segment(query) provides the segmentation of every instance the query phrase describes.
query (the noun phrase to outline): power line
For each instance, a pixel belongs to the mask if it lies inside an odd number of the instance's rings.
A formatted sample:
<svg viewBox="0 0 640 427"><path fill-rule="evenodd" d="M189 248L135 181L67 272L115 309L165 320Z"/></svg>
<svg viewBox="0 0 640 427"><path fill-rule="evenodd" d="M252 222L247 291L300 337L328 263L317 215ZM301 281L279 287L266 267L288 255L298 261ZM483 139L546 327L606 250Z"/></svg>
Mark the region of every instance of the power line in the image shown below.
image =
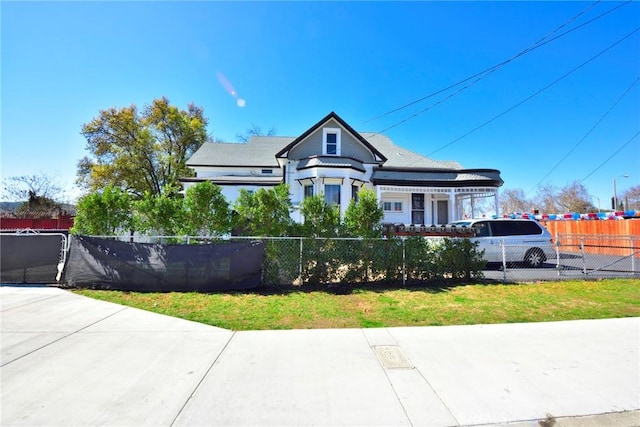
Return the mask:
<svg viewBox="0 0 640 427"><path fill-rule="evenodd" d="M629 144L637 137L640 135L640 131L638 131L627 141L617 150L603 162L598 166L584 178L580 181L580 183L584 182L586 180L596 172L610 160L624 148Z"/></svg>
<svg viewBox="0 0 640 427"><path fill-rule="evenodd" d="M363 124L373 121L409 107L462 84L472 79L477 78L474 82L464 87L463 90L479 81L501 68L505 65L531 52L536 49L554 41L574 31L595 21L629 3L634 0L629 0L614 7L589 20L550 39L544 41L551 35L569 24L592 8L602 0L598 0L586 8L573 17L553 30L531 45L510 58L504 61L439 90L416 100L365 121ZM434 106L444 102L443 100L421 111L402 121L376 133L379 134L397 126L424 112ZM456 94L462 92L460 89ZM445 100L451 98L449 95Z"/></svg>
<svg viewBox="0 0 640 427"><path fill-rule="evenodd" d="M618 99L614 103L587 132L567 153L564 157L553 166L551 170L540 179L527 193L528 194L536 188L552 173L557 169L560 165L593 131L608 115L615 107L631 90L640 80L640 77L637 77Z"/></svg>
<svg viewBox="0 0 640 427"><path fill-rule="evenodd" d="M426 155L429 156L450 146L489 124L520 106L567 77L594 60L622 42L640 30L640 27L637 28L616 41L600 52L555 80L524 99L520 101L506 110L481 124L461 136Z"/></svg>

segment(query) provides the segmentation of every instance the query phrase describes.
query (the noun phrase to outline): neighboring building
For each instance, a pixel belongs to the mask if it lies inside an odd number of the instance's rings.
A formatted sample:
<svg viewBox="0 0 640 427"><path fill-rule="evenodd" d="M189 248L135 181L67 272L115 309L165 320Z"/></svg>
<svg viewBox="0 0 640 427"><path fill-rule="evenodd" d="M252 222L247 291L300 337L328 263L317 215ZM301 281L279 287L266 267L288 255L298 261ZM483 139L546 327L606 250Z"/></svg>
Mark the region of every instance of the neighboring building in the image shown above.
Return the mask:
<svg viewBox="0 0 640 427"><path fill-rule="evenodd" d="M383 206L385 223L420 224L443 224L466 217L476 217L475 205L478 199L491 198L498 214L498 189L503 183L498 169L463 169L457 162L433 160L398 146L384 135L372 133L358 133L335 113L331 113L297 137L278 137L254 136L246 143L206 143L187 161L187 165L194 169L196 177L182 179L185 188L198 182L209 181L220 185L226 198L233 204L242 188L251 191L284 183L290 185L290 194L295 210L292 214L293 219L300 222L299 204L306 196L323 193L327 200L339 205L343 214L351 198L355 198L362 187L372 188Z"/></svg>

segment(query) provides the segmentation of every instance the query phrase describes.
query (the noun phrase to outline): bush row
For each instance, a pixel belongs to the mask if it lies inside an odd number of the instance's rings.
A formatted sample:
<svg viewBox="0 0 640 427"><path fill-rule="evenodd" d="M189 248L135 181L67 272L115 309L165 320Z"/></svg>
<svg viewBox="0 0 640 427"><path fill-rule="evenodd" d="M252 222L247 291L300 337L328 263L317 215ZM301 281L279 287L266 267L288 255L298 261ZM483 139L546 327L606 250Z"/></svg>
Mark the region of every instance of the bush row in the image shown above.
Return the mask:
<svg viewBox="0 0 640 427"><path fill-rule="evenodd" d="M377 282L392 284L448 280L452 281L482 278L486 263L482 258L482 252L478 250L477 243L465 238L428 238L414 236L405 238L398 237L386 239L326 239L322 238L282 239L268 240L266 244L263 277L263 284L270 286L293 285L306 287L331 286L340 283L344 284Z"/></svg>

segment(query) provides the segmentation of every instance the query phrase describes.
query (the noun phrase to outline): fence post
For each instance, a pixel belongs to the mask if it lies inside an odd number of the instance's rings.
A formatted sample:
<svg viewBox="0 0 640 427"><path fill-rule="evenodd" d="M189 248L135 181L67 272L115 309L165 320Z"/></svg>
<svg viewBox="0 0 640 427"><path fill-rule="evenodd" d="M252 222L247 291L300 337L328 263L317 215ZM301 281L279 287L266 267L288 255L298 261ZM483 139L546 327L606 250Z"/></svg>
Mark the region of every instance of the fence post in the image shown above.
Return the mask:
<svg viewBox="0 0 640 427"><path fill-rule="evenodd" d="M406 270L406 253L405 236L402 236L402 265L402 279L403 287L406 286L406 275L407 277Z"/></svg>
<svg viewBox="0 0 640 427"><path fill-rule="evenodd" d="M302 278L302 272L303 266L302 268L303 260L303 237L300 237L299 254L299 285L301 286L303 285Z"/></svg>
<svg viewBox="0 0 640 427"><path fill-rule="evenodd" d="M583 270L583 274L585 277L586 279L587 274L587 270L585 254L584 241L584 237L580 237L580 245L582 257Z"/></svg>
<svg viewBox="0 0 640 427"><path fill-rule="evenodd" d="M635 262L636 253L635 240L635 236L632 235L630 238L631 240L630 244L631 248L631 270L633 275L637 274L636 273Z"/></svg>
<svg viewBox="0 0 640 427"><path fill-rule="evenodd" d="M507 279L506 274L507 276L507 272L506 253L505 244L504 239L501 239L501 251L502 255L503 273L503 283L506 283Z"/></svg>

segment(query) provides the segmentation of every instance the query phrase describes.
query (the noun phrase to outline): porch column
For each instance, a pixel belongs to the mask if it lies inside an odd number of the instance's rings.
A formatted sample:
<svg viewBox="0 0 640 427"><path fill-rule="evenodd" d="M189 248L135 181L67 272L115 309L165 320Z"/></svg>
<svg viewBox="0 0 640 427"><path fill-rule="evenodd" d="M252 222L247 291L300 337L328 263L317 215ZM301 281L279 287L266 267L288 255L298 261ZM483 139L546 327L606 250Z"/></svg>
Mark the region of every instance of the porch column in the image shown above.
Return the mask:
<svg viewBox="0 0 640 427"><path fill-rule="evenodd" d="M457 217L456 219L455 198L455 194L454 189L450 189L448 195L449 199L448 208L448 222L452 222L458 219Z"/></svg>
<svg viewBox="0 0 640 427"><path fill-rule="evenodd" d="M471 193L470 203L471 205L471 218L475 218L476 217L475 212L475 197L474 193Z"/></svg>

